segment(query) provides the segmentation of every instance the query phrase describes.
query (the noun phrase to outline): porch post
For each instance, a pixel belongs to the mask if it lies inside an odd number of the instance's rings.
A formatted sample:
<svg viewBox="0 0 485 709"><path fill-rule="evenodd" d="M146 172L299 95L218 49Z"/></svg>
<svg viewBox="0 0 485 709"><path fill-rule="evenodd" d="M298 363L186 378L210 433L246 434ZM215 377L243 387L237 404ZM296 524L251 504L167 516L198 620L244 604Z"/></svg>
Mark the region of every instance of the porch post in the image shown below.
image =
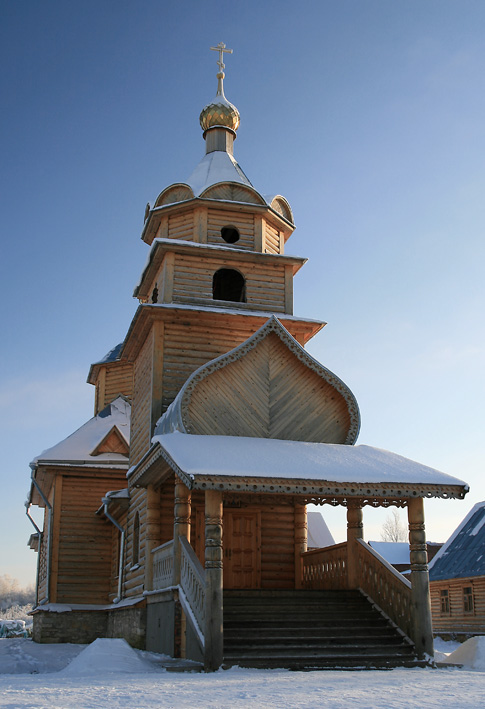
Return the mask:
<svg viewBox="0 0 485 709"><path fill-rule="evenodd" d="M188 488L176 477L174 505L174 560L173 585L177 586L180 582L181 554L179 540L180 536L186 536L190 542L190 526L191 504L191 494Z"/></svg>
<svg viewBox="0 0 485 709"><path fill-rule="evenodd" d="M205 577L206 581L205 592L205 636L204 663L205 671L215 671L222 665L223 659L223 544L222 540L223 520L223 512L222 491L205 490Z"/></svg>
<svg viewBox="0 0 485 709"><path fill-rule="evenodd" d="M347 582L349 590L359 588L358 548L355 539L363 539L363 511L360 501L349 499L347 509Z"/></svg>
<svg viewBox="0 0 485 709"><path fill-rule="evenodd" d="M294 510L294 543L295 565L295 588L297 589L302 588L302 560L301 555L307 551L307 509L306 505L296 504Z"/></svg>
<svg viewBox="0 0 485 709"><path fill-rule="evenodd" d="M424 515L424 502L422 497L408 499L409 540L410 544L411 579L413 614L414 640L419 659L423 659L427 655L432 657L434 653L433 644L430 597Z"/></svg>
<svg viewBox="0 0 485 709"><path fill-rule="evenodd" d="M154 488L153 484L149 484L147 490L147 506L146 531L145 586L146 590L153 590L153 567L152 550L159 545L160 535L160 498L159 491Z"/></svg>

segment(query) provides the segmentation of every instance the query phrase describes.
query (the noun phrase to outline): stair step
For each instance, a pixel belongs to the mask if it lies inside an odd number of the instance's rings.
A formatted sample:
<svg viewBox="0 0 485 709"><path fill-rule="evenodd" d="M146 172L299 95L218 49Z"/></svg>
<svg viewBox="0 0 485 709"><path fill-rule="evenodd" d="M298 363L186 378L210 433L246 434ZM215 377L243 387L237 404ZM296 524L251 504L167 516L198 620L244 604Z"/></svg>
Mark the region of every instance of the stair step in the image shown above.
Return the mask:
<svg viewBox="0 0 485 709"><path fill-rule="evenodd" d="M224 666L238 665L250 667L284 667L290 669L324 669L339 667L351 668L417 666L414 647L359 591L275 591L271 590L224 592Z"/></svg>

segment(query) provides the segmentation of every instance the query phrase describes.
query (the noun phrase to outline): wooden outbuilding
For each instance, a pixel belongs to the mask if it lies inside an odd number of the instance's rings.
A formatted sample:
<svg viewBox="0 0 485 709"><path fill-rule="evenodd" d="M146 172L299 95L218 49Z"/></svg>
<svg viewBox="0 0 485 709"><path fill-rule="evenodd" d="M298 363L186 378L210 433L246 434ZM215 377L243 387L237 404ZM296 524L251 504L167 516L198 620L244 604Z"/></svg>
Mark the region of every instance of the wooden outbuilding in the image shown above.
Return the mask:
<svg viewBox="0 0 485 709"><path fill-rule="evenodd" d="M90 369L89 380L95 387L95 420L107 423L103 440L55 462L43 455L34 462L30 503L46 507L46 522L36 541L39 550L38 603L34 616L34 637L40 641L71 637L74 620L79 643L101 634L126 637L133 645L201 661L208 672L226 664L298 667L402 665L426 662L433 650L423 502L426 497L463 498L468 486L462 481L387 451L356 445L360 424L359 405L348 386L306 352L304 346L326 323L293 315L293 278L306 259L285 255L284 245L295 229L291 207L283 196L264 196L254 188L232 155L240 115L224 95L220 71L217 97L200 114L207 152L187 182L168 186L146 212L142 238L150 247L149 258L134 292L140 303L123 343ZM407 581L363 541L363 508L394 505L408 508L411 572ZM307 508L308 504L341 506L347 515L347 542L307 552ZM129 436L106 422L122 403L128 417L127 398L131 404ZM66 613L55 613L61 603Z"/></svg>
<svg viewBox="0 0 485 709"><path fill-rule="evenodd" d="M475 505L443 546L430 564L430 586L433 627L435 634L465 637L485 634L485 501Z"/></svg>

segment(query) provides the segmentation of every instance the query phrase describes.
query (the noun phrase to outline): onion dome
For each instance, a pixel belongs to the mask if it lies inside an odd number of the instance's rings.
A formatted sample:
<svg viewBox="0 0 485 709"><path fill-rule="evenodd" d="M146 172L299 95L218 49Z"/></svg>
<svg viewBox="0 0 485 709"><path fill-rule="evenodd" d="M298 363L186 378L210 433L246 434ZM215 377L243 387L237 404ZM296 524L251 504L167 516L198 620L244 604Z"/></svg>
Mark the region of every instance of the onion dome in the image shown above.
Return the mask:
<svg viewBox="0 0 485 709"><path fill-rule="evenodd" d="M206 105L202 110L200 117L200 124L204 132L212 128L217 127L227 128L234 132L238 129L240 122L240 116L239 112L235 106L227 100L224 94L223 81L225 75L223 71L224 67L222 60L223 52L227 52L232 53L232 50L227 50L222 42L216 47L210 48L219 52L219 60L218 62L220 70L217 74L218 84L218 88L216 96L213 101Z"/></svg>

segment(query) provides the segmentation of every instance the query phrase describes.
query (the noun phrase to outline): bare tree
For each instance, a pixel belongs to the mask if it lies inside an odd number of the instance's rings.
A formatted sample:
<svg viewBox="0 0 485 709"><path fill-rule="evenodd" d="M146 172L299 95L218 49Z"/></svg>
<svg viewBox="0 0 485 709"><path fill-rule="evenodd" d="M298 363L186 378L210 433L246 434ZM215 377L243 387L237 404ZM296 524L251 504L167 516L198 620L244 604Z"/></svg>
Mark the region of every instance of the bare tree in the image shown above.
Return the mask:
<svg viewBox="0 0 485 709"><path fill-rule="evenodd" d="M381 540L387 542L408 542L408 536L406 526L401 522L398 510L394 508L391 513L386 518L382 526L381 536Z"/></svg>
<svg viewBox="0 0 485 709"><path fill-rule="evenodd" d="M33 603L35 598L35 592L33 586L26 587L22 588L17 579L13 579L7 574L3 575L0 575L0 610L3 611L14 606L22 606Z"/></svg>

